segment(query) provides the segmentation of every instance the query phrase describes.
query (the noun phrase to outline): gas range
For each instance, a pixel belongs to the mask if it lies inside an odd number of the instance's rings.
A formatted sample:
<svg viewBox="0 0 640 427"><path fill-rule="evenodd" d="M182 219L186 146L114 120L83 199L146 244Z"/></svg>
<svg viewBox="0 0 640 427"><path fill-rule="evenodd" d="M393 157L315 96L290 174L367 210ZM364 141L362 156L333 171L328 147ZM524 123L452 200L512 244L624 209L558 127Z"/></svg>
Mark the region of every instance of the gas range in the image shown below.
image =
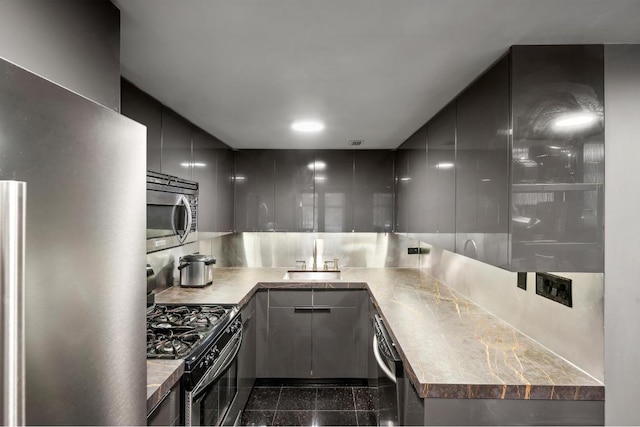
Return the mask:
<svg viewBox="0 0 640 427"><path fill-rule="evenodd" d="M198 425L221 425L237 393L237 356L241 346L243 329L241 317L238 307L233 305L153 305L147 312L147 358L158 358L185 359L185 372L183 376L184 392L184 403L181 410L185 426Z"/></svg>
<svg viewBox="0 0 640 427"><path fill-rule="evenodd" d="M147 358L174 359L185 359L185 371L188 377L198 376L198 371L204 370L214 363L217 356L241 325L238 307L231 305L155 305L147 313ZM191 378L190 382L196 383L199 378Z"/></svg>

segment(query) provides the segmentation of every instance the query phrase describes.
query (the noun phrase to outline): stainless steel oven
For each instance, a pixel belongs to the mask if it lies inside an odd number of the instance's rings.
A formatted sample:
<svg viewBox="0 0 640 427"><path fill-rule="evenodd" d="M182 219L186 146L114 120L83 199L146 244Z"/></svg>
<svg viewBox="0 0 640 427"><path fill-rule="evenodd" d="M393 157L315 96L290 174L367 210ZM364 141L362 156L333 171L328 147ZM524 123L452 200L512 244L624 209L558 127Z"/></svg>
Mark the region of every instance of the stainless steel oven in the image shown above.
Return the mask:
<svg viewBox="0 0 640 427"><path fill-rule="evenodd" d="M374 332L372 350L378 365L377 385L378 397L378 425L383 426L395 426L404 425L403 415L403 405L404 371L402 361L396 349L394 344L384 326L382 319L379 315L375 314L372 319Z"/></svg>
<svg viewBox="0 0 640 427"><path fill-rule="evenodd" d="M197 182L187 180L174 176L147 171L147 253L192 242L197 240L198 198L199 186Z"/></svg>
<svg viewBox="0 0 640 427"><path fill-rule="evenodd" d="M217 425L233 424L235 420L227 419L227 415L238 393L237 356L241 346L243 334L242 318L238 307L234 305L175 305L167 304L154 306L147 313L147 357L154 359L184 359L184 372L182 384L184 389L184 398L181 407L182 420L186 426ZM229 418L239 416L228 414Z"/></svg>
<svg viewBox="0 0 640 427"><path fill-rule="evenodd" d="M228 342L218 352L215 346L212 357L205 356L205 365L210 361L207 370L195 385L187 385L185 392L185 426L218 426L222 425L238 392L237 357L242 341L242 327L240 323L230 337ZM236 419L231 422L235 424Z"/></svg>

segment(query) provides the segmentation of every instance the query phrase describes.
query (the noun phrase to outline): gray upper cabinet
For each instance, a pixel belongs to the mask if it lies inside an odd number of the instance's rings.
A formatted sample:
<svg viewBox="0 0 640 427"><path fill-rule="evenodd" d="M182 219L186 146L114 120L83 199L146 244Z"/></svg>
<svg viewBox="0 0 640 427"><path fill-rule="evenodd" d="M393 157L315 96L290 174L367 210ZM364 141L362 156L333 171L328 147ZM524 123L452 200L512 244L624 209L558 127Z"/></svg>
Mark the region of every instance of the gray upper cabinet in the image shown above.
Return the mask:
<svg viewBox="0 0 640 427"><path fill-rule="evenodd" d="M191 149L192 129L192 124L176 113L167 108L162 108L162 173L177 176L186 179L192 179L192 153Z"/></svg>
<svg viewBox="0 0 640 427"><path fill-rule="evenodd" d="M317 226L315 209L314 186L315 157L313 151L303 150L279 150L275 160L275 186L274 190L275 204L275 230L296 232L305 231L314 231Z"/></svg>
<svg viewBox="0 0 640 427"><path fill-rule="evenodd" d="M126 80L123 79L121 83L121 110L122 114L146 126L147 128L147 169L158 172L161 172L161 151L162 147L161 143L162 121L162 104L142 91Z"/></svg>
<svg viewBox="0 0 640 427"><path fill-rule="evenodd" d="M205 232L226 232L233 231L233 177L234 163L232 150L221 141L165 107L159 102L130 83L122 79L122 114L145 125L147 129L147 169L195 180L200 184L198 230Z"/></svg>
<svg viewBox="0 0 640 427"><path fill-rule="evenodd" d="M455 188L456 182L455 169L456 151L456 110L454 101L447 106L429 121L427 125L427 160L426 183L424 190L426 197L426 225L431 244L437 247L451 251L455 251Z"/></svg>
<svg viewBox="0 0 640 427"><path fill-rule="evenodd" d="M393 228L393 187L394 181L393 170L394 152L381 150L368 150L366 151L354 151L354 230L362 232L390 232Z"/></svg>
<svg viewBox="0 0 640 427"><path fill-rule="evenodd" d="M515 46L511 48L513 144L511 195L511 237L512 253L510 269L518 271L568 271L603 272L604 112L603 104L604 60L604 47L600 45L576 45L572 46Z"/></svg>
<svg viewBox="0 0 640 427"><path fill-rule="evenodd" d="M228 224L229 220L225 214L225 206L230 212L232 193L220 189L227 180L230 184L230 172L220 174L219 167L224 167L218 159L226 157L231 151L226 145L213 136L198 128L193 126L192 139L193 154L192 171L192 180L199 182L199 206L198 231L204 232L221 231L230 231L231 226L223 227L223 223Z"/></svg>
<svg viewBox="0 0 640 427"><path fill-rule="evenodd" d="M252 231L274 231L275 227L274 220L274 190L274 171L275 165L274 160L278 152L274 150L243 150L235 153L235 202L236 206L235 215L235 227L237 232Z"/></svg>
<svg viewBox="0 0 640 427"><path fill-rule="evenodd" d="M236 161L235 200L236 205L235 218L237 231L317 231L322 232L381 231L391 231L393 222L393 184L394 152L385 150L354 151L350 150L243 150L235 153Z"/></svg>
<svg viewBox="0 0 640 427"><path fill-rule="evenodd" d="M456 98L457 121L456 128L457 137L456 146L456 252L490 264L506 268L508 264L508 197L509 147L508 143L509 123L509 57L505 56Z"/></svg>
<svg viewBox="0 0 640 427"><path fill-rule="evenodd" d="M234 152L227 147L216 149L216 160L217 164L216 171L216 188L217 196L215 209L216 227L216 231L223 232L232 232L234 227Z"/></svg>
<svg viewBox="0 0 640 427"><path fill-rule="evenodd" d="M316 151L315 168L315 198L317 213L317 232L349 232L354 231L353 210L353 152L341 150L327 150L323 151Z"/></svg>
<svg viewBox="0 0 640 427"><path fill-rule="evenodd" d="M417 131L399 147L397 155L398 160L396 169L398 214L397 219L397 231L422 234L428 233L428 204L432 202L428 199L425 191L427 166L426 147L426 124Z"/></svg>

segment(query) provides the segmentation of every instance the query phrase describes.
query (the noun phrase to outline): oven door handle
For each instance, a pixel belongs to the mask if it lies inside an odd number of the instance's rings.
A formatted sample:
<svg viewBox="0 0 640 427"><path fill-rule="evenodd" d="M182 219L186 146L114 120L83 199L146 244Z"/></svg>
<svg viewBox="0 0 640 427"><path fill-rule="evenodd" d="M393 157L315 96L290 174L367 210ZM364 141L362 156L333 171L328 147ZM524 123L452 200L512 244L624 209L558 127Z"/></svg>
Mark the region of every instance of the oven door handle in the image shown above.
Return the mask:
<svg viewBox="0 0 640 427"><path fill-rule="evenodd" d="M374 333L373 338L373 352L376 360L379 367L389 379L395 384L397 384L397 380L395 376L383 361L379 351L378 340L376 335Z"/></svg>
<svg viewBox="0 0 640 427"><path fill-rule="evenodd" d="M242 341L242 330L241 328L223 350L221 354L222 361L211 366L211 367L194 387L194 389L190 392L191 396L195 397L205 388L210 384L218 380L219 374L227 370L232 364L240 349Z"/></svg>
<svg viewBox="0 0 640 427"><path fill-rule="evenodd" d="M172 216L172 228L174 233L178 239L181 244L185 241L190 232L192 224L192 212L190 204L185 195L180 195L180 196L177 202L174 206L174 210ZM186 226L184 230L184 234L180 234L182 230L177 230L176 224L175 211L180 205L184 206L186 210L187 222Z"/></svg>

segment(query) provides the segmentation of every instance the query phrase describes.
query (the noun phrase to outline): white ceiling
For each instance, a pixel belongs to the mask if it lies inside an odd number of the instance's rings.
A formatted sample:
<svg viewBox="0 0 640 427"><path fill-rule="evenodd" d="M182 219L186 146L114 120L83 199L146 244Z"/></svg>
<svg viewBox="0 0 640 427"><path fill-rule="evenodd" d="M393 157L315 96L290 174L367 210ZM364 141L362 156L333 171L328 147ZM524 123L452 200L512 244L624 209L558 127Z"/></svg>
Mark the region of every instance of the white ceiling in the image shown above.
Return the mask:
<svg viewBox="0 0 640 427"><path fill-rule="evenodd" d="M236 149L258 148L347 149L349 139L365 139L362 149L396 148L513 44L630 43L640 43L640 0L181 0L113 0L121 11L121 70L124 78ZM288 128L293 119L315 117L326 122L326 131L316 135L297 135Z"/></svg>

